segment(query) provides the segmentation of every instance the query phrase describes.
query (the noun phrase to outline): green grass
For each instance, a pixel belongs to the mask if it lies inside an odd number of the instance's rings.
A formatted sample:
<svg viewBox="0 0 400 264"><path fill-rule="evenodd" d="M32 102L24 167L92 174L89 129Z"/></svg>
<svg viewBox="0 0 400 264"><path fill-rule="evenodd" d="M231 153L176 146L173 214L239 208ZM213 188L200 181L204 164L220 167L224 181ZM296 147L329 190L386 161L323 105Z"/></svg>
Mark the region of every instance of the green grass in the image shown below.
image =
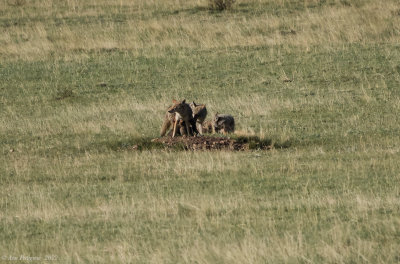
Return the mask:
<svg viewBox="0 0 400 264"><path fill-rule="evenodd" d="M399 186L400 130L400 48L399 7L396 1L385 0L385 5L371 1L238 1L230 11L216 12L206 9L206 2L176 1L73 1L59 2L27 0L16 6L13 1L0 4L0 26L5 33L0 39L0 253L4 263L13 263L8 256L57 257L56 263L360 263L395 263L400 261L400 190ZM237 133L233 138L248 142L252 150L244 152L210 151L186 151L164 148L150 139L158 137L165 111L174 97L207 104L210 119L215 112L231 114L235 117ZM263 152L258 148L272 144L274 148Z"/></svg>

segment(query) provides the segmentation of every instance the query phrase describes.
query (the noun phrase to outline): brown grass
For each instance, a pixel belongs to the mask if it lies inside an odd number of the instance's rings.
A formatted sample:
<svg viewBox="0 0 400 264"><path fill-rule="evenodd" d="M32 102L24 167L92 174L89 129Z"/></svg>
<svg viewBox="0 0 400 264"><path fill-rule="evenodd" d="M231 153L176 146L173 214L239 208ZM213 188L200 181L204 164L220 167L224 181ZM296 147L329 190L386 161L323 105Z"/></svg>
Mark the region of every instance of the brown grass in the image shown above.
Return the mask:
<svg viewBox="0 0 400 264"><path fill-rule="evenodd" d="M334 5L326 5L316 12L311 8L311 3L305 5L305 12L299 12L284 1L241 1L235 11L216 16L200 8L208 5L202 1L191 2L177 1L164 1L160 3L153 1L137 1L117 0L108 2L74 1L61 2L55 1L28 1L20 6L0 4L5 11L2 16L3 20L11 16L18 21L4 28L0 38L0 56L4 58L38 58L52 54L67 56L70 52L117 49L138 52L145 50L156 50L161 51L168 48L224 48L238 46L258 46L287 44L301 46L307 49L314 45L328 46L333 44L348 43L383 42L396 43L400 42L400 16L396 15L400 7L396 1L386 0L384 2L368 1L361 5L347 5L335 0ZM294 13L288 12L285 16L269 12L268 3L283 10L292 8ZM241 12L240 5L245 6L250 15ZM153 10L158 10L160 15L152 16ZM22 22L27 16L31 19L29 23ZM262 15L251 15L252 12L262 12ZM61 24L55 21L54 17L61 20ZM97 17L104 16L104 22ZM116 17L121 16L121 21Z"/></svg>

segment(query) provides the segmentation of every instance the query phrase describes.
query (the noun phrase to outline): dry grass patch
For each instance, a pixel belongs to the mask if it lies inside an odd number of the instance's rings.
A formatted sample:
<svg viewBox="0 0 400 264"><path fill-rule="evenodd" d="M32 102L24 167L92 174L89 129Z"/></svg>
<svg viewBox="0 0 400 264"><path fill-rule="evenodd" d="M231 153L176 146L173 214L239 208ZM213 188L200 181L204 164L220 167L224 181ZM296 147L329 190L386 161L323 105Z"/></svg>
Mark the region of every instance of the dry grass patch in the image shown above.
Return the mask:
<svg viewBox="0 0 400 264"><path fill-rule="evenodd" d="M400 7L395 1L387 0L383 3L368 1L359 5L347 5L335 0L328 5L305 1L304 5L279 1L244 1L234 11L217 15L199 8L208 4L203 2L166 1L162 3L138 1L134 3L123 1L92 3L87 1L62 3L50 1L36 2L27 1L23 6L6 5L5 9L14 14L13 18L3 15L6 26L0 40L0 56L5 58L36 59L51 55L63 56L67 53L86 52L104 50L127 50L139 53L145 50L167 50L171 48L199 48L203 49L291 44L309 49L315 45L328 46L332 44L375 42L397 43L400 35L400 16L396 15ZM213 0L217 8L228 8L233 1L229 0ZM28 22L16 11L20 9L25 13L31 14L32 20ZM53 13L49 13L48 5L52 6Z"/></svg>

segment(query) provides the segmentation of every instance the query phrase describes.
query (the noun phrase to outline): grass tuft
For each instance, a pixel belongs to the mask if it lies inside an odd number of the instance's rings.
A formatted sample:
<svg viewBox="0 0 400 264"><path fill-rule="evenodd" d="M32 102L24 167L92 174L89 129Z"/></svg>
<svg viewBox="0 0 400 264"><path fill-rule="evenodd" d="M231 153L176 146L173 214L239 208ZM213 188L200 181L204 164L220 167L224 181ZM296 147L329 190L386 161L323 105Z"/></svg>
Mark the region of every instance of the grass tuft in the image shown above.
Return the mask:
<svg viewBox="0 0 400 264"><path fill-rule="evenodd" d="M26 0L7 0L8 5L15 7L21 7L25 5L26 4Z"/></svg>
<svg viewBox="0 0 400 264"><path fill-rule="evenodd" d="M108 148L114 151L133 151L137 150L141 151L148 150L163 149L166 147L161 143L157 142L153 142L151 138L142 138L134 137L126 140L119 140L108 142L106 144Z"/></svg>
<svg viewBox="0 0 400 264"><path fill-rule="evenodd" d="M219 11L228 10L232 8L234 3L237 1L235 0L209 0L209 7L211 10L215 10Z"/></svg>
<svg viewBox="0 0 400 264"><path fill-rule="evenodd" d="M59 90L58 90L54 98L56 100L63 100L68 98L72 98L75 97L75 94L72 89L68 88L64 88Z"/></svg>

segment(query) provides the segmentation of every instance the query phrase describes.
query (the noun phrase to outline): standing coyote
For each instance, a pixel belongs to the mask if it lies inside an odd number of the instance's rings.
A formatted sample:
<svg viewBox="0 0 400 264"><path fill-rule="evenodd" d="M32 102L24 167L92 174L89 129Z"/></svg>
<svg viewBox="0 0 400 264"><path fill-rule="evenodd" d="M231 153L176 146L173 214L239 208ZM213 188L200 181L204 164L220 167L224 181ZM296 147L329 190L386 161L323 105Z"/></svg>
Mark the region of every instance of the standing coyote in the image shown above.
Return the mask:
<svg viewBox="0 0 400 264"><path fill-rule="evenodd" d="M221 114L216 113L214 117L213 122L214 131L217 133L221 130L223 134L232 133L234 132L235 128L235 122L233 116L229 115Z"/></svg>
<svg viewBox="0 0 400 264"><path fill-rule="evenodd" d="M169 127L173 124L173 130L172 137L175 137L177 129L180 125L186 127L186 134L189 135L194 134L190 132L193 130L194 133L198 133L196 126L196 121L192 115L192 110L185 100L180 101L173 100L173 105L167 110L161 130L161 136L164 136Z"/></svg>
<svg viewBox="0 0 400 264"><path fill-rule="evenodd" d="M161 137L165 136L165 135L172 125L173 126L175 123L175 113L170 113L167 111L164 118L163 124L160 131ZM182 120L178 120L178 124L180 133L183 135L185 131L184 130L182 124L183 126L183 122ZM172 135L172 131L171 130L168 134L168 136L170 136Z"/></svg>
<svg viewBox="0 0 400 264"><path fill-rule="evenodd" d="M203 123L207 115L207 111L206 106L205 104L197 104L193 101L194 102L190 103L190 106L193 112L193 117L196 121L196 125L198 130L200 133L201 134L203 134Z"/></svg>

